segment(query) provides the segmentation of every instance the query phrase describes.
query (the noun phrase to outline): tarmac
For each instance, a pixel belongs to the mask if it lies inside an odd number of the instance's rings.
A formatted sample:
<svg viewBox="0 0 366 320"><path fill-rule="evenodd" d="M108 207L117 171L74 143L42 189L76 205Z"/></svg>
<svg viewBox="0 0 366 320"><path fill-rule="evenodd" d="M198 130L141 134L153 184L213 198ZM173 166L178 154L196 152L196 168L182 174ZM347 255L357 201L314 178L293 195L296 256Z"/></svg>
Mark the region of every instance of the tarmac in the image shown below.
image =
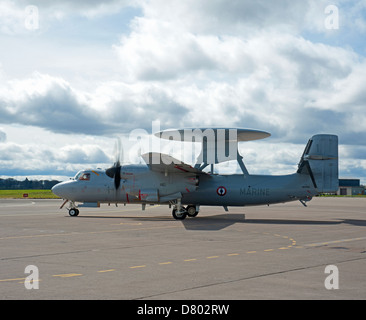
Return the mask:
<svg viewBox="0 0 366 320"><path fill-rule="evenodd" d="M143 212L140 205L114 206L103 205L99 208L80 208L79 217L70 217L65 209L59 210L62 200L0 199L0 300L31 300L58 299L77 300L81 299L132 300L216 300L309 299L313 300L366 299L366 198L347 198L323 197L312 199L305 208L300 202L257 207L229 207L229 213L220 207L202 207L197 217L182 221L174 220L168 206L147 206Z"/></svg>

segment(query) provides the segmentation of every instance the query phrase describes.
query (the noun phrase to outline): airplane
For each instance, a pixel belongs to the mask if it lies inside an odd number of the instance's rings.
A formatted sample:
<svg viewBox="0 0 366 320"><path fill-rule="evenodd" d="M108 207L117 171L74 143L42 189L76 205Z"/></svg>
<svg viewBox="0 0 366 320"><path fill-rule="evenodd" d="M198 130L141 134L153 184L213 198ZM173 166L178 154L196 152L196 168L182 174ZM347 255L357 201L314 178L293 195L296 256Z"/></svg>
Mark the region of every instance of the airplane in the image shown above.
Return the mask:
<svg viewBox="0 0 366 320"><path fill-rule="evenodd" d="M194 167L166 154L155 152L148 152L141 156L146 164L123 165L120 161L121 147L120 140L117 140L117 157L112 167L105 169L88 169L79 171L71 180L59 183L52 188L52 192L65 200L59 209L67 205L69 216L78 216L80 207L99 207L103 203L141 204L143 211L147 205L169 205L172 210L172 216L177 220L196 217L201 206L222 206L226 212L229 206L244 206L267 205L298 200L306 207L308 202L312 197L321 193L335 193L338 188L338 136L330 134L316 134L309 139L303 152L296 172L285 175L258 175L249 173L238 150L238 142L262 139L271 136L267 132L253 129L235 128L194 128L165 130L155 133L157 138L179 141L199 142L202 146L200 154ZM236 159L242 172L233 174L216 174L213 169L215 164ZM210 172L203 171L209 164L211 168Z"/></svg>

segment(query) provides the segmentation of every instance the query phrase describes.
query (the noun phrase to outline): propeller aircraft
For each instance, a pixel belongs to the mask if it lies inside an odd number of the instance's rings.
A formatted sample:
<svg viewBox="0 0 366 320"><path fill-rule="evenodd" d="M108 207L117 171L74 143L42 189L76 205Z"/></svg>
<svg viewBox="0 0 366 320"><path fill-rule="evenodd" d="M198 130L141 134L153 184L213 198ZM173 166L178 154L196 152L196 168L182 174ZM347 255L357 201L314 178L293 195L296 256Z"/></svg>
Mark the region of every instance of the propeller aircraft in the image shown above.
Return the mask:
<svg viewBox="0 0 366 320"><path fill-rule="evenodd" d="M309 138L295 173L284 175L255 175L249 173L238 150L238 142L262 139L271 135L266 132L252 129L232 128L194 128L192 129L175 129L156 132L155 136L162 139L201 143L201 152L194 166L185 163L167 154L156 152L148 152L141 156L146 164L123 165L121 161L122 150L120 140L117 140L117 155L113 166L105 170L99 169L80 170L72 180L59 183L52 188L52 192L65 200L61 208L67 204L69 216L77 216L81 207L99 207L103 203L141 204L144 211L147 204L170 205L173 217L178 220L197 216L201 206L222 206L227 212L229 206L244 206L267 205L298 200L305 206L312 197L321 193L335 193L338 188L338 136L329 134L317 134ZM236 159L242 172L233 174L216 174L213 169L215 164ZM210 172L203 171L209 164L211 168Z"/></svg>

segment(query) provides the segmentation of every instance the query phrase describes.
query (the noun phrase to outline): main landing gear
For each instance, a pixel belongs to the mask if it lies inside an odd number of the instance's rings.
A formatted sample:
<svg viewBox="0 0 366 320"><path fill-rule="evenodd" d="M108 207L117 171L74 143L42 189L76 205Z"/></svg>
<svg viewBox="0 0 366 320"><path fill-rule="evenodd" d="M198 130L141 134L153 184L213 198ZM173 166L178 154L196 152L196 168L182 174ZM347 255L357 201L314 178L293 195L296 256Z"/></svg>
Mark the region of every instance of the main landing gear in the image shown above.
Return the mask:
<svg viewBox="0 0 366 320"><path fill-rule="evenodd" d="M190 217L196 217L199 212L199 206L192 205L188 205L187 207L180 206L180 210L178 210L179 205L175 205L174 209L173 207L172 213L173 217L177 220L184 220L187 216Z"/></svg>

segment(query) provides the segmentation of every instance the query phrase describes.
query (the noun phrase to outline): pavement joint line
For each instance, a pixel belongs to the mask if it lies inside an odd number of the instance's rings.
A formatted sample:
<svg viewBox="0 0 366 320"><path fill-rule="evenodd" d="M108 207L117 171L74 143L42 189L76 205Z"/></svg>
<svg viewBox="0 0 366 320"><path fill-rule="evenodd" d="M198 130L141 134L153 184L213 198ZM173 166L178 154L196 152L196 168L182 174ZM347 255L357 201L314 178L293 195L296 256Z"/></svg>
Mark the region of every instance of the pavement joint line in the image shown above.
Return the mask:
<svg viewBox="0 0 366 320"><path fill-rule="evenodd" d="M326 245L331 244L335 244L345 242L350 242L355 241L366 240L366 237L360 237L356 238L342 239L338 240L328 241L316 243L302 245L305 247L313 247Z"/></svg>
<svg viewBox="0 0 366 320"><path fill-rule="evenodd" d="M26 235L22 236L18 236L0 237L0 240L21 239L32 238L44 237L61 236L79 235L84 234L84 235L93 234L114 233L130 231L148 230L161 229L175 228L179 228L181 226L160 226L158 227L146 227L130 229L107 230L96 231L82 232L80 232L60 233L46 234Z"/></svg>

